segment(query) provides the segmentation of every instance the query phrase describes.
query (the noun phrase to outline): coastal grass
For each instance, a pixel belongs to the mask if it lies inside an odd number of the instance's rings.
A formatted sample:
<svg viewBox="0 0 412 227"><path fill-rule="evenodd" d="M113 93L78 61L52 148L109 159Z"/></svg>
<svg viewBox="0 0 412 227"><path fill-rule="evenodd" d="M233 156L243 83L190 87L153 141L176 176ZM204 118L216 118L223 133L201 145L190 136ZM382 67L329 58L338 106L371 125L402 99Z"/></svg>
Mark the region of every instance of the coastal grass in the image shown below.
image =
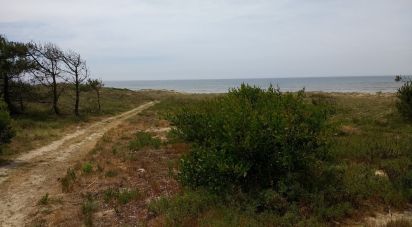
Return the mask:
<svg viewBox="0 0 412 227"><path fill-rule="evenodd" d="M99 171L92 171L88 174L74 174L70 170L62 181L63 192L73 195L83 195L90 191L94 193L94 198L86 197L77 209L83 212L84 219L80 220L86 224L110 223L114 225L120 222L131 225L135 224L135 218L130 218L137 212L142 215L142 224L157 226L328 226L343 223L360 223L365 216L372 216L374 212L385 212L389 210L393 213L407 208L412 201L412 144L411 139L412 125L403 119L396 109L396 96L392 94L326 93L306 93L305 100L323 108L330 115L327 120L329 137L327 147L331 158L323 172L328 173L316 182L327 182L319 187L323 189L305 194L296 189L296 196L302 199L293 199L275 190L255 190L251 192L239 190L222 193L201 188L190 188L178 184L179 162L183 156L189 154L192 144L178 137L172 130L159 147L152 143L154 138L164 138L163 131L149 131L153 128L160 129L173 127L166 119L175 114L182 107L225 95L181 94L170 92L151 91L145 94L152 99L161 100L156 105L127 120L118 127L105 134L85 161L79 164L77 172L82 172L82 163L92 163ZM117 215L103 220L94 217L94 213L105 211L111 207ZM406 222L393 220L389 226L403 226ZM137 140L140 145L134 149L130 149L130 143ZM59 211L71 216L66 204ZM141 138L135 136L140 132L148 132ZM56 216L53 223L60 223ZM68 223L74 220L59 220Z"/></svg>
<svg viewBox="0 0 412 227"><path fill-rule="evenodd" d="M91 91L85 91L81 93L80 106L80 116L76 117L73 113L74 101L74 95L71 91L63 92L60 98L59 105L61 111L61 115L55 115L52 110L50 103L41 103L29 100L25 101L25 112L13 116L12 127L15 131L16 135L8 146L3 151L0 157L4 158L45 145L57 139L70 132L74 132L78 129L98 120L132 109L146 102L155 99L150 92L138 92L125 89L107 88L103 88L101 92L101 110L99 111L97 105L96 94ZM161 93L153 92L156 97L161 97Z"/></svg>

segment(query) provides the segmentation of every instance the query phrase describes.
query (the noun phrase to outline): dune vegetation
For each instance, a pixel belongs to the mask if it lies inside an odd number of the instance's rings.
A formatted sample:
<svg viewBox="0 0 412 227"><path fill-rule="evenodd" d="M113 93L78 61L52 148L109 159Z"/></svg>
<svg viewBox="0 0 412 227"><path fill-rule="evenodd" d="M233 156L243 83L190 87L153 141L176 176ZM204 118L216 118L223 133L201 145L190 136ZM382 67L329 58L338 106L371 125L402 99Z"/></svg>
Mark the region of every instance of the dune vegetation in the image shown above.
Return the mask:
<svg viewBox="0 0 412 227"><path fill-rule="evenodd" d="M56 223L98 225L112 223L137 224L156 226L326 226L339 224L367 224L364 217L373 217L375 213L401 213L409 208L412 201L412 124L397 111L399 99L393 94L295 93L283 93L274 88L263 89L245 85L226 94L204 95L190 95L171 93L151 93L150 97L160 100L158 104L129 120L117 128L106 133L90 155L70 170L75 177L70 182L69 190L65 190L64 198L94 206L75 219L67 218L70 213L84 208L72 204L48 205L49 212L45 215L38 214L32 223ZM388 224L404 223L409 224L409 220L393 220ZM85 163L90 167L86 174L84 170Z"/></svg>

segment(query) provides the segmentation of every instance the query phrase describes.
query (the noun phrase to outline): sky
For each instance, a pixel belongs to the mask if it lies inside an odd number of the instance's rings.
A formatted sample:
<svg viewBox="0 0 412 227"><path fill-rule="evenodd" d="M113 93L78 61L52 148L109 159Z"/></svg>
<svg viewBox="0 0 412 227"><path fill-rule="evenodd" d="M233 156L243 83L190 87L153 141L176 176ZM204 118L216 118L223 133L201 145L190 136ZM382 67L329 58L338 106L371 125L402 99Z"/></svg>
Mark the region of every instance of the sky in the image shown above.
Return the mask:
<svg viewBox="0 0 412 227"><path fill-rule="evenodd" d="M0 34L4 34L9 40L19 41L52 42L63 48L77 51L86 59L93 76L108 80L208 79L227 78L257 78L380 75L412 74L412 0L69 0L0 0Z"/></svg>

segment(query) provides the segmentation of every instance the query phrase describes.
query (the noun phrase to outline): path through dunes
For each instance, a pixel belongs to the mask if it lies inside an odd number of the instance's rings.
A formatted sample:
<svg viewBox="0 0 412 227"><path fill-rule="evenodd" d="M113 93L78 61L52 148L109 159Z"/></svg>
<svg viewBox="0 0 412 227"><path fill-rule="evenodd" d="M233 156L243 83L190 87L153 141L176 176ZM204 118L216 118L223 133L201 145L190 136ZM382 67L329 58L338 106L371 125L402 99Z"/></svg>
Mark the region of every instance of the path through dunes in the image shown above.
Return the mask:
<svg viewBox="0 0 412 227"><path fill-rule="evenodd" d="M64 175L68 168L72 166L76 161L81 159L91 150L92 150L97 142L108 130L117 126L124 120L137 114L155 104L155 102L149 102L136 108L113 117L108 118L93 124L84 129L80 129L75 132L65 136L59 140L53 142L46 146L32 150L20 156L7 165L0 167L0 226L24 226L27 215L35 208L36 204L41 197L47 193L58 193L62 190L58 179Z"/></svg>

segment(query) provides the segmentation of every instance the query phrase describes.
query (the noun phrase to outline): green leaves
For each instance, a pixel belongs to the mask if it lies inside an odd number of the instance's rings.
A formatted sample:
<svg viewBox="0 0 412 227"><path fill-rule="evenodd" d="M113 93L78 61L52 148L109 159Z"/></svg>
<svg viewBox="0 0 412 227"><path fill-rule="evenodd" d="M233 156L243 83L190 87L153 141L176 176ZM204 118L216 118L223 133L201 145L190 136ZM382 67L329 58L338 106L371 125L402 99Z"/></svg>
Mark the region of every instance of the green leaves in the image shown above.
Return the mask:
<svg viewBox="0 0 412 227"><path fill-rule="evenodd" d="M397 104L397 108L398 110L401 114L403 116L407 119L411 120L412 118L412 81L410 80L408 81L406 81L402 87L398 89L397 96L398 100Z"/></svg>
<svg viewBox="0 0 412 227"><path fill-rule="evenodd" d="M194 145L192 151L182 159L181 166L180 180L184 184L191 187L204 187L218 191L239 187L245 190L252 190L271 187L283 179L290 173L300 173L297 180L305 184L306 181L311 182L307 174L323 155L325 144L325 134L327 112L321 107L305 101L305 97L303 91L297 94L289 93L282 93L277 89L271 87L267 90L243 84L240 88L231 90L227 95L185 106L170 118L179 136Z"/></svg>

